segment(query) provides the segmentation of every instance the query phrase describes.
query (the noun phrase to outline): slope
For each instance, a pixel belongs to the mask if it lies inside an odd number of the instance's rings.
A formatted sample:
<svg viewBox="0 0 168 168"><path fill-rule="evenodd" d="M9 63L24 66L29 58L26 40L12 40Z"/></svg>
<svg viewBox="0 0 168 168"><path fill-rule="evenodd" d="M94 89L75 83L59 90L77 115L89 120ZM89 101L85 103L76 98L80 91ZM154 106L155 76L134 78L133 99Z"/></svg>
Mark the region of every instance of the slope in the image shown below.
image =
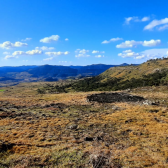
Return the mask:
<svg viewBox="0 0 168 168"><path fill-rule="evenodd" d="M151 86L156 85L154 86L163 85L167 85L168 83L168 58L163 58L165 59L160 59L150 60L140 65L136 66L131 66L133 65L127 66L113 67L109 69L101 74L95 77L80 80L76 82L67 85L61 86L62 87L57 90L68 91L91 91L96 90L96 91L121 90L129 88L133 88L145 86Z"/></svg>

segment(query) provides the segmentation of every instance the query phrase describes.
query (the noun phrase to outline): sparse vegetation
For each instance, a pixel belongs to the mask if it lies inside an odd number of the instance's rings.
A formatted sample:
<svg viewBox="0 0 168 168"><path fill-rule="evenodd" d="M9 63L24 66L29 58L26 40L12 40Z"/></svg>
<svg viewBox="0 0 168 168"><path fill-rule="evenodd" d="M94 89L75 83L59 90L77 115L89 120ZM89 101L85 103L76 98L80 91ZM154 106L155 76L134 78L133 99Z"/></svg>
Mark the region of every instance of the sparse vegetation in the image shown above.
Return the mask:
<svg viewBox="0 0 168 168"><path fill-rule="evenodd" d="M157 71L155 72L150 74L144 75L140 78L131 78L129 81L127 78L127 80L123 77L115 78L117 77L108 78L107 76L106 81L101 75L99 76L94 77L85 79L65 85L61 86L55 85L57 86L46 86L39 90L38 89L38 93L44 92L42 93L50 92L50 93L54 92L58 92L63 93L61 92L76 91L85 91L83 92L90 91L111 91L122 90L130 88L134 88L146 86L151 86L168 85L168 69L163 69L159 71Z"/></svg>
<svg viewBox="0 0 168 168"><path fill-rule="evenodd" d="M92 78L83 79L74 82L70 81L26 83L10 87L2 88L3 92L0 92L0 167L12 167L10 168L23 167L25 168L34 167L113 167L117 168L126 167L132 168L139 167L168 167L168 140L167 136L168 132L168 101L167 70L165 69L152 71L153 73L143 74L141 78L136 78L126 79L122 77L109 77L111 72ZM121 89L122 91L113 92L104 90L116 90ZM73 92L74 90L81 91L90 91L88 92ZM146 67L146 64L141 65ZM153 62L146 62L152 64Z"/></svg>
<svg viewBox="0 0 168 168"><path fill-rule="evenodd" d="M144 87L130 90L132 95L141 96L153 102L157 102L157 105L147 105L143 104L144 100L133 102L132 101L126 102L98 103L97 101L89 101L88 96L101 93L97 91L93 92L59 93L55 93L37 94L36 89L45 87L46 83L26 83L12 87L8 87L5 92L0 92L0 151L0 165L3 167L76 167L93 167L98 164L101 167L137 167L168 167L167 159L168 157L167 148L168 112L167 106L168 104L167 94L168 94L167 86L160 86ZM53 83L47 83L48 86L55 84Z"/></svg>

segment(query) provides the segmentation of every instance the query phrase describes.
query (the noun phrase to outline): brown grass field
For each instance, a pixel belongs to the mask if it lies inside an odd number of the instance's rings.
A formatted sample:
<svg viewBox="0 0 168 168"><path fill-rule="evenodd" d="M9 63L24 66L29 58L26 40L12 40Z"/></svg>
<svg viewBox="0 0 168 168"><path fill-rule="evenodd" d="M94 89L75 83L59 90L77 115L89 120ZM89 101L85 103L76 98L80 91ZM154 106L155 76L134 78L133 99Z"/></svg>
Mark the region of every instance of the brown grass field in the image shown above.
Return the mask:
<svg viewBox="0 0 168 168"><path fill-rule="evenodd" d="M148 87L133 89L129 94L142 96L151 101L158 102L154 105L146 105L141 102L123 102L105 103L91 102L87 101L87 96L99 92L82 92L51 94L38 94L36 90L44 83L26 83L11 87L2 88L0 92L0 168L11 167L11 168L46 167L61 168L68 167L81 168L85 167L90 168L106 167L117 168L141 168L145 167L158 168L168 168L168 162L168 89L166 86L154 87Z"/></svg>

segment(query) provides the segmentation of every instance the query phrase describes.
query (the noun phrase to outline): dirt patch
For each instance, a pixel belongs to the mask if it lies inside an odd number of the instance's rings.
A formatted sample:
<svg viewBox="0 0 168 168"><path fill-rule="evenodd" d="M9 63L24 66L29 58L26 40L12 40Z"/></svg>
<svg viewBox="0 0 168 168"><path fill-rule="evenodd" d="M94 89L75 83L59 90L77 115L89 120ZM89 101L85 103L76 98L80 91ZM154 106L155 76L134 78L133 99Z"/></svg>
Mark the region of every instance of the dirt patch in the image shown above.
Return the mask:
<svg viewBox="0 0 168 168"><path fill-rule="evenodd" d="M129 94L121 92L119 93L105 93L95 94L88 96L87 97L88 100L91 101L96 101L100 103L106 103L121 102L137 102L146 100L142 97L138 96L136 96Z"/></svg>

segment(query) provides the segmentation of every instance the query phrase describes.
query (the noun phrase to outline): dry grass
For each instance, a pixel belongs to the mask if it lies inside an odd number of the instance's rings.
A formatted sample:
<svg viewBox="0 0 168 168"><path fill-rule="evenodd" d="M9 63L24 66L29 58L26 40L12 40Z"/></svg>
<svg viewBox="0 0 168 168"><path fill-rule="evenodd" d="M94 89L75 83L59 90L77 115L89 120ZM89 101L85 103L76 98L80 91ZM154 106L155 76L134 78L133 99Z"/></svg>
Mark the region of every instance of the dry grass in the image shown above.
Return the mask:
<svg viewBox="0 0 168 168"><path fill-rule="evenodd" d="M164 68L168 68L168 60L163 59L163 60L152 61L143 63L138 66L133 66L117 67L113 67L107 70L101 74L99 75L101 76L105 79L102 80L102 82L105 82L107 78L112 78L114 77L119 78L123 78L123 81L128 80L132 79L130 78L135 78L139 79L140 78L144 75L147 75L155 72L156 69L158 69L160 70Z"/></svg>
<svg viewBox="0 0 168 168"><path fill-rule="evenodd" d="M40 83L32 84L23 84L13 87L5 88L5 92L0 92L0 107L7 108L5 112L1 111L0 114L8 113L11 115L0 119L0 145L6 144L8 148L0 153L0 165L14 167L91 167L106 165L108 167L123 167L136 168L143 167L164 168L168 167L168 122L167 93L166 88L157 87L151 88L134 89L132 94L139 95L160 102L159 106L145 105L138 103L116 103L102 104L86 101L86 96L98 92L83 93L49 94L41 95L37 94L35 90L41 85ZM71 125L77 125L77 129L70 128ZM86 141L86 137L94 139L91 141ZM61 103L64 105L51 105ZM11 148L9 144L13 144Z"/></svg>

